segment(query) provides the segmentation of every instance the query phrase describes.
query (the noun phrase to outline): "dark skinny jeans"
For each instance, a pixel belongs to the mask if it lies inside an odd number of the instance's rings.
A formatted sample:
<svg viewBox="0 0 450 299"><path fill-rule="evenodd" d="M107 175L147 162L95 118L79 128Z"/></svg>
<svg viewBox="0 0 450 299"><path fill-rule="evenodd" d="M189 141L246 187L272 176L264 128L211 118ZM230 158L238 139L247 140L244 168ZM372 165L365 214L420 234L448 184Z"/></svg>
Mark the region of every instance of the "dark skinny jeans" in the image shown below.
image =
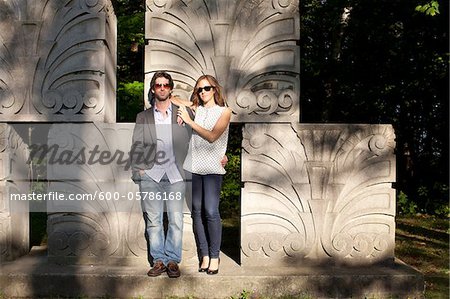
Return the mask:
<svg viewBox="0 0 450 299"><path fill-rule="evenodd" d="M196 174L192 174L192 209L193 229L198 252L200 259L204 256L208 256L211 258L218 258L220 250L222 233L222 225L219 210L220 193L223 177L223 175L215 174L200 175Z"/></svg>

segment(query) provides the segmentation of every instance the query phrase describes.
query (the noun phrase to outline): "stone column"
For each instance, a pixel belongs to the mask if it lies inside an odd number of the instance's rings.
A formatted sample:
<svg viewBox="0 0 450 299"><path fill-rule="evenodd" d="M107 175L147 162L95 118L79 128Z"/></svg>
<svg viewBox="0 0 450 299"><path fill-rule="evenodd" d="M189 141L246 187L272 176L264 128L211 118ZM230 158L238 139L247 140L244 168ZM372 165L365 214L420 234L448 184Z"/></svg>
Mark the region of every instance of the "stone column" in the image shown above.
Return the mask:
<svg viewBox="0 0 450 299"><path fill-rule="evenodd" d="M115 122L116 112L116 20L110 0L50 0L44 1L24 0L0 1L0 122L15 122L34 123L28 127L38 126L39 122L65 122L90 123L94 121L109 123ZM2 155L3 163L0 182L3 198L0 202L0 238L2 258L10 259L23 253L24 242L28 242L28 218L23 214L17 219L14 213L10 213L11 207L6 199L18 182L9 177L9 170L15 168L9 164L14 153L12 141L7 134L3 139ZM23 193L31 193L30 187L23 186L18 189ZM49 239L50 245L55 242ZM21 248L14 251L10 248Z"/></svg>

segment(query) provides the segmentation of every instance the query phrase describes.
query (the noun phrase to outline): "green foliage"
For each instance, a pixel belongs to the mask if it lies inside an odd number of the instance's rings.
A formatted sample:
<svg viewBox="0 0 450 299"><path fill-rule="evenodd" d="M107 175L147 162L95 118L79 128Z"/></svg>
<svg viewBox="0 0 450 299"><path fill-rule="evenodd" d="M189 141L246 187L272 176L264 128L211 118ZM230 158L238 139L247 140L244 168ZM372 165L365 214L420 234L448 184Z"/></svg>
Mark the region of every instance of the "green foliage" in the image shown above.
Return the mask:
<svg viewBox="0 0 450 299"><path fill-rule="evenodd" d="M118 42L118 82L131 80L142 81L143 75L143 49L145 44L144 35L144 12L138 12L128 15L118 16L117 20L118 26L118 34L117 38Z"/></svg>
<svg viewBox="0 0 450 299"><path fill-rule="evenodd" d="M118 105L117 110L117 120L120 122L134 122L137 114L138 113L143 110L143 106L144 84L141 82L136 81L132 82L124 83L119 83L119 86L117 90Z"/></svg>
<svg viewBox="0 0 450 299"><path fill-rule="evenodd" d="M430 2L423 5L420 5L416 6L415 10L422 13L425 13L426 15L435 16L435 15L440 13L439 10L439 5L438 1L430 1Z"/></svg>
<svg viewBox="0 0 450 299"><path fill-rule="evenodd" d="M223 216L227 217L231 217L234 215L239 215L239 200L241 188L240 173L240 156L233 154L227 154L229 160L226 166L227 174L224 179L221 191L221 207Z"/></svg>
<svg viewBox="0 0 450 299"><path fill-rule="evenodd" d="M252 291L244 290L237 296L238 297L233 296L232 295L230 299L248 299L252 298Z"/></svg>
<svg viewBox="0 0 450 299"><path fill-rule="evenodd" d="M30 247L43 245L47 243L47 235L46 231L47 225L47 220L46 203L43 201L32 201L29 203L30 215ZM33 158L30 164L30 167L32 171L32 176L30 188L30 193L36 193L43 194L47 193L48 183L45 178L48 176L46 175L47 169L47 160L43 159Z"/></svg>
<svg viewBox="0 0 450 299"><path fill-rule="evenodd" d="M449 205L449 188L447 184L440 182L435 182L431 187L423 185L420 185L417 190L417 198L423 212L427 212L435 215L444 217L448 217Z"/></svg>
<svg viewBox="0 0 450 299"><path fill-rule="evenodd" d="M396 240L395 253L396 257L417 269L424 274L425 286L425 298L449 298L449 256L448 252L449 246L449 218L443 219L427 215L420 214L415 216L398 216L396 219Z"/></svg>
<svg viewBox="0 0 450 299"><path fill-rule="evenodd" d="M415 215L417 212L417 204L409 200L406 194L402 191L400 191L397 197L397 210L399 214L404 215Z"/></svg>
<svg viewBox="0 0 450 299"><path fill-rule="evenodd" d="M423 5L420 0L340 1L300 1L301 21L300 43L301 59L301 90L302 122L361 123L382 123L393 124L396 135L397 153L397 189L408 195L409 201L417 204L418 211L434 213L436 207L448 202L448 195L438 191L434 184L448 184L449 146L449 118L448 77L449 73L448 32L448 1L440 2L440 6L431 6L439 9L440 13L431 18L412 10L411 6ZM426 199L420 192L420 186L426 187L430 196ZM342 22L343 11L350 11L347 20Z"/></svg>
<svg viewBox="0 0 450 299"><path fill-rule="evenodd" d="M238 217L240 214L240 202L241 180L241 151L242 129L242 124L231 124L230 126L229 139L227 151L228 162L225 168L227 172L224 178L221 191L221 197L220 208L222 217L229 218Z"/></svg>
<svg viewBox="0 0 450 299"><path fill-rule="evenodd" d="M144 74L143 51L145 44L144 23L145 25L145 1L125 0L114 0L112 1L117 18L117 46L118 56L117 67L117 80L118 84L117 93L117 114L116 118L118 122L134 122L137 113L143 110L143 88Z"/></svg>

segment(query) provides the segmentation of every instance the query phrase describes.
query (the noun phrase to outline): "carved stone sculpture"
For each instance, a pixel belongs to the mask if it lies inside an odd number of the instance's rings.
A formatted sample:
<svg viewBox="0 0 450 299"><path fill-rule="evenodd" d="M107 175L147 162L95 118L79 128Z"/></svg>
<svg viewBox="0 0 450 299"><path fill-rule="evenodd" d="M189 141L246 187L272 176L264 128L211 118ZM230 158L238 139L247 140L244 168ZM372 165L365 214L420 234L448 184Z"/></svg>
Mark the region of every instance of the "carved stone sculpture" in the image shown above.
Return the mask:
<svg viewBox="0 0 450 299"><path fill-rule="evenodd" d="M384 261L393 261L395 236L395 190L391 187L395 179L394 131L390 125L346 125L274 124L256 125L246 124L244 132L242 163L242 179L245 184L242 192L241 249L241 260L243 265L248 266L275 264L296 264L328 262L354 264L368 264Z"/></svg>
<svg viewBox="0 0 450 299"><path fill-rule="evenodd" d="M48 202L48 246L49 260L59 263L102 264L114 264L145 263L147 253L141 205L138 195L139 188L131 179L131 170L128 161L134 124L119 124L88 123L84 124L54 124L48 131L48 147L56 149L49 151L47 162L47 178L50 182L48 192L56 192L74 200ZM183 259L187 260L195 254L192 235L184 234ZM190 213L186 206L185 221L189 223ZM186 224L186 231L190 231L189 224Z"/></svg>
<svg viewBox="0 0 450 299"><path fill-rule="evenodd" d="M299 48L296 43L299 39L299 3L295 0L250 1L246 0L215 1L205 1L147 0L146 21L146 38L148 42L145 55L145 88L148 93L150 79L156 70L167 70L173 75L175 82L175 93L184 98L189 98L196 80L203 74L213 74L224 87L229 106L233 109L233 122L260 122L299 121L299 109Z"/></svg>
<svg viewBox="0 0 450 299"><path fill-rule="evenodd" d="M116 59L116 21L110 0L52 0L46 1L24 0L0 1L0 121L98 121L115 122L115 93L116 81L115 77Z"/></svg>

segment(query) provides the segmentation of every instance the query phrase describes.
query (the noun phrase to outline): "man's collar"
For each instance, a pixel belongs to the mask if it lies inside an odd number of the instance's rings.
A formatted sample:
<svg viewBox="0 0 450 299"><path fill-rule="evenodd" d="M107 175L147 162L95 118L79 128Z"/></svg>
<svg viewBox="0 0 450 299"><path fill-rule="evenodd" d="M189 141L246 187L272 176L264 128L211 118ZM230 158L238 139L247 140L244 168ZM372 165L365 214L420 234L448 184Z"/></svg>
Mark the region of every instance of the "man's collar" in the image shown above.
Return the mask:
<svg viewBox="0 0 450 299"><path fill-rule="evenodd" d="M170 103L167 109L167 111L173 112L172 111L172 104ZM157 107L155 102L154 109L154 111L161 112Z"/></svg>

